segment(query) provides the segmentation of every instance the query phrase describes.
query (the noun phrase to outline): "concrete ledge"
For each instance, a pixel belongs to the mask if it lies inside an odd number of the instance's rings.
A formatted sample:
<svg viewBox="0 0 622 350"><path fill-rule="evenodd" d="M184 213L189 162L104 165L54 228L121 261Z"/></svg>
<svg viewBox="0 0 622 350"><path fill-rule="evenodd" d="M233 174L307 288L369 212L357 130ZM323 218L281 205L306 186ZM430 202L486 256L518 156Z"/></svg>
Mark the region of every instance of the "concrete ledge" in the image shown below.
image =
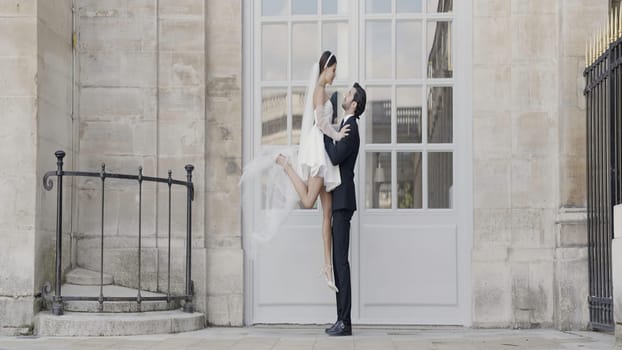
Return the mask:
<svg viewBox="0 0 622 350"><path fill-rule="evenodd" d="M31 330L30 328L26 327L0 327L0 336L24 336L30 334Z"/></svg>
<svg viewBox="0 0 622 350"><path fill-rule="evenodd" d="M181 302L178 300L173 300L170 304L165 301L142 301L139 307L137 302L124 301L118 302L112 302L108 301L103 303L103 308L102 313L133 313L140 312L163 311L177 309L181 308ZM99 307L99 302L95 301L69 301L64 303L64 310L72 312L84 312L95 313L100 312Z"/></svg>
<svg viewBox="0 0 622 350"><path fill-rule="evenodd" d="M35 316L34 325L34 333L41 336L120 336L154 334L186 332L204 328L205 322L204 314L198 313L185 313L180 310L151 312L117 314L95 313L81 313L67 312L61 316L55 316L48 312L42 312Z"/></svg>

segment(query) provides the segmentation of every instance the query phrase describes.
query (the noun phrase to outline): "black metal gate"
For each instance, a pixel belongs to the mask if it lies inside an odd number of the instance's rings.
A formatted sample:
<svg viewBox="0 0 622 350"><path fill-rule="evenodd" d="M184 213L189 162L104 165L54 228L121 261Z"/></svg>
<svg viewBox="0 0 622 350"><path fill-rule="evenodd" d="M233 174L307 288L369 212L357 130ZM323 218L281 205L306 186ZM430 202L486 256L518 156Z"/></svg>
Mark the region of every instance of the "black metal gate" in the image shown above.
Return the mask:
<svg viewBox="0 0 622 350"><path fill-rule="evenodd" d="M613 315L611 247L613 235L613 206L621 202L622 181L621 177L622 133L622 38L614 39L614 31L610 31L589 47L586 59L589 64L585 70L586 86L584 93L586 97L587 161L588 252L589 266L589 299L590 321L593 329L612 331L614 326Z"/></svg>

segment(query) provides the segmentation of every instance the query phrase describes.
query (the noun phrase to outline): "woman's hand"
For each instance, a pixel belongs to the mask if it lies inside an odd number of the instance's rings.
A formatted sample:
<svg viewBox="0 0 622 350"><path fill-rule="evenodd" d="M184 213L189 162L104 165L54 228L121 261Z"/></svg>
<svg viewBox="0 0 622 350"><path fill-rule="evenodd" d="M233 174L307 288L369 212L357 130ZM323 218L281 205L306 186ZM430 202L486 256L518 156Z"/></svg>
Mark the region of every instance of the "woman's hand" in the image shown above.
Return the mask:
<svg viewBox="0 0 622 350"><path fill-rule="evenodd" d="M338 133L339 135L339 140L343 139L344 137L348 136L350 128L350 125L346 125L348 124L344 125Z"/></svg>

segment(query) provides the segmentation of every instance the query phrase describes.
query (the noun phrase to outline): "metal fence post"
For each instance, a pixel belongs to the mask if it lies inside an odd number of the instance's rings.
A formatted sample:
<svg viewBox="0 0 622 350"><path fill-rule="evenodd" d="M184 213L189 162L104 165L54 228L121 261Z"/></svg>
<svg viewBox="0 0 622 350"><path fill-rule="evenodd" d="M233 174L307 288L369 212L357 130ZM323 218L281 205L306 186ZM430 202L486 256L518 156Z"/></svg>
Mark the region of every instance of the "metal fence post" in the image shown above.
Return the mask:
<svg viewBox="0 0 622 350"><path fill-rule="evenodd" d="M187 226L186 259L186 284L185 289L186 301L183 308L184 312L193 313L193 306L192 302L193 292L191 274L191 261L192 239L192 223L191 204L194 197L194 188L192 182L192 173L194 166L188 163L185 167L187 174Z"/></svg>
<svg viewBox="0 0 622 350"><path fill-rule="evenodd" d="M62 207L63 181L62 183L63 175L63 159L66 155L64 151L61 150L54 152L57 159L57 212L56 235L56 254L55 263L56 267L55 276L55 295L53 300L52 311L53 315L62 315L64 312L61 292L62 276Z"/></svg>

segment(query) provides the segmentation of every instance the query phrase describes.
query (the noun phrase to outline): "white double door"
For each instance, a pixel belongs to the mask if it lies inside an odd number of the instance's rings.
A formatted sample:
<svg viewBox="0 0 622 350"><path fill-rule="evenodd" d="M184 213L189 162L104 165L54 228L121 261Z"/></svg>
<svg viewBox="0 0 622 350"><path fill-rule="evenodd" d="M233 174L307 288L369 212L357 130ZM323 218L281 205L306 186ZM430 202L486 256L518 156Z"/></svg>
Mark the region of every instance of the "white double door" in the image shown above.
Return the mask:
<svg viewBox="0 0 622 350"><path fill-rule="evenodd" d="M337 8L326 24L344 30L351 40L334 42L339 62L336 89L343 94L351 80L359 80L367 90L367 110L359 122L361 142L355 175L358 209L353 217L350 239L350 257L352 296L352 321L356 324L427 324L470 325L470 294L471 218L471 135L469 59L455 58L468 56L470 38L455 34L469 27L470 6L460 1L444 12L442 7L453 1L421 0L420 7L408 8L400 14L400 1L388 1L389 7L374 7L378 1L339 1L352 11L339 17L341 8ZM254 224L255 201L248 201L244 206L246 324L275 323L327 323L336 320L336 298L319 273L323 263L320 208L294 211L269 244L257 245L249 236ZM297 18L293 1L272 1L288 5L272 19L270 6L245 2L250 11L246 16L253 33L247 29L246 45L251 57L245 64L254 72L247 87L252 96L247 102L245 128L249 141L244 149L249 154L257 154L263 147L296 142L296 93L302 89L296 83L296 47L291 40ZM280 50L272 40L266 40L266 31L272 37L279 32L279 25L290 33L284 35L292 45L286 46L288 75L273 78L268 52ZM318 32L322 34L322 8L318 1ZM416 45L420 49L412 50L409 45Z"/></svg>
<svg viewBox="0 0 622 350"><path fill-rule="evenodd" d="M461 253L465 243L460 239L461 229L445 215L412 215L408 217L382 214L375 215L358 212L353 218L351 237L350 257L352 292L352 319L355 324L442 324L459 325L468 324L469 301L466 297L468 285L463 277L468 274L468 265L460 265ZM258 250L253 258L248 257L249 284L247 301L252 309L248 323L290 323L301 324L333 322L336 318L336 306L335 295L326 285L320 275L320 269L323 265L320 229L320 215L293 215L280 234L272 241Z"/></svg>

